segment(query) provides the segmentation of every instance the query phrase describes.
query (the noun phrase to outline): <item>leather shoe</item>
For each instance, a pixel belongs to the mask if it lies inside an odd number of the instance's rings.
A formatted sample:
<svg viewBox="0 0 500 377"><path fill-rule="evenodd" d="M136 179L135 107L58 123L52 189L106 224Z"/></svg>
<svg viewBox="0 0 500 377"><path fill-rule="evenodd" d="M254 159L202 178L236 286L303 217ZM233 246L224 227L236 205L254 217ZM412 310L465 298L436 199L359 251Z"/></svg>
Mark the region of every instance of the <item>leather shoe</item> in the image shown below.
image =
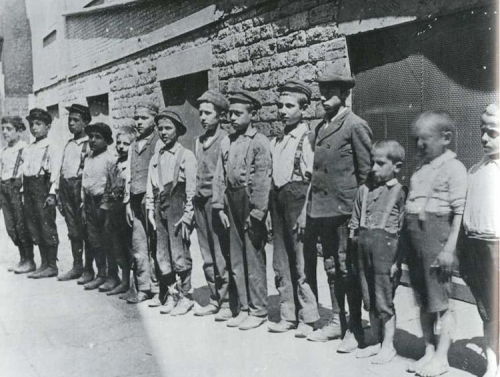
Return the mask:
<svg viewBox="0 0 500 377"><path fill-rule="evenodd" d="M84 285L94 280L94 272L92 271L84 271L80 278L77 280L77 284L80 285Z"/></svg>
<svg viewBox="0 0 500 377"><path fill-rule="evenodd" d="M218 322L228 321L229 320L233 318L233 314L229 307L222 307L224 308L220 308L216 315L214 316L214 320Z"/></svg>
<svg viewBox="0 0 500 377"><path fill-rule="evenodd" d="M8 267L7 270L9 272L14 272L21 267L24 262L24 260L21 260L16 264Z"/></svg>
<svg viewBox="0 0 500 377"><path fill-rule="evenodd" d="M128 282L124 282L122 281L121 283L107 293L108 296L116 295L125 293L127 292L129 288L129 284Z"/></svg>
<svg viewBox="0 0 500 377"><path fill-rule="evenodd" d="M139 291L136 295L127 299L127 302L131 304L137 304L144 301L151 299L153 296L151 292L149 292Z"/></svg>
<svg viewBox="0 0 500 377"><path fill-rule="evenodd" d="M170 314L175 307L177 303L177 301L174 295L170 294L169 294L165 303L160 309L160 314Z"/></svg>
<svg viewBox="0 0 500 377"><path fill-rule="evenodd" d="M194 310L194 315L197 316L206 316L210 315L215 314L219 311L219 309L216 305L212 304L210 304L208 305L203 307L199 307Z"/></svg>
<svg viewBox="0 0 500 377"><path fill-rule="evenodd" d="M116 277L107 277L105 283L98 287L99 292L108 292L110 291L120 284L120 280Z"/></svg>
<svg viewBox="0 0 500 377"><path fill-rule="evenodd" d="M248 312L244 311L240 311L240 313L236 316L229 319L226 325L228 327L239 327L241 323L245 321L248 317L249 316Z"/></svg>
<svg viewBox="0 0 500 377"><path fill-rule="evenodd" d="M296 326L294 322L283 320L277 323L275 322L270 322L268 325L268 331L274 333L283 333L296 328Z"/></svg>
<svg viewBox="0 0 500 377"><path fill-rule="evenodd" d="M158 307L162 305L159 294L154 294L153 298L152 298L148 304L148 307Z"/></svg>
<svg viewBox="0 0 500 377"><path fill-rule="evenodd" d="M97 276L94 280L93 280L85 284L84 285L84 289L87 290L93 290L98 288L105 283L106 279L106 278Z"/></svg>
<svg viewBox="0 0 500 377"><path fill-rule="evenodd" d="M307 338L308 340L313 341L320 342L324 342L338 338L342 335L342 331L340 321L338 317L333 317L329 322L329 323L322 328L311 333Z"/></svg>
<svg viewBox="0 0 500 377"><path fill-rule="evenodd" d="M14 269L14 273L17 274L23 274L35 271L36 269L36 265L34 261L32 260L25 260L18 268Z"/></svg>
<svg viewBox="0 0 500 377"><path fill-rule="evenodd" d="M194 302L190 299L187 297L183 296L177 303L177 304L174 309L170 312L170 315L175 316L179 316L187 314L193 307L194 306Z"/></svg>
<svg viewBox="0 0 500 377"><path fill-rule="evenodd" d="M58 269L56 267L52 267L50 266L48 267L40 272L40 273L33 275L32 276L33 279L48 278L52 277L56 277L58 273Z"/></svg>
<svg viewBox="0 0 500 377"><path fill-rule="evenodd" d="M36 276L40 274L41 272L47 268L48 268L47 264L43 265L43 264L39 266L39 268L32 272L27 275L28 278L37 278Z"/></svg>
<svg viewBox="0 0 500 377"><path fill-rule="evenodd" d="M358 342L355 337L354 333L349 330L347 330L342 341L337 349L338 354L339 353L350 353L357 349L358 347Z"/></svg>
<svg viewBox="0 0 500 377"><path fill-rule="evenodd" d="M259 317L250 315L237 327L241 330L248 330L256 328L262 325L267 320L266 317Z"/></svg>
<svg viewBox="0 0 500 377"><path fill-rule="evenodd" d="M83 272L82 268L77 268L73 267L73 268L66 272L66 273L59 275L57 279L60 281L67 281L77 279L81 277Z"/></svg>
<svg viewBox="0 0 500 377"><path fill-rule="evenodd" d="M304 323L300 322L295 332L294 336L297 338L306 338L314 331L314 327L313 326L306 323Z"/></svg>

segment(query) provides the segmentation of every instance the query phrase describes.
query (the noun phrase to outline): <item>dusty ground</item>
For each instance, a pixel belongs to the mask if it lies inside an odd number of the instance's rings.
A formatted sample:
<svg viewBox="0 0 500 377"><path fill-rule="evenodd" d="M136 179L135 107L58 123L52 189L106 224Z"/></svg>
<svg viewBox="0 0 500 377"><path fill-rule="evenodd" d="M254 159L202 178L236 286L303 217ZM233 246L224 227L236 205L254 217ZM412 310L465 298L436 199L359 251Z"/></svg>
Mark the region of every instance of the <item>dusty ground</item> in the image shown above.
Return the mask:
<svg viewBox="0 0 500 377"><path fill-rule="evenodd" d="M398 330L396 344L399 356L387 366L372 366L367 359L361 360L351 355L342 355L335 352L338 341L318 344L301 339L295 339L292 334L269 334L265 326L246 332L228 328L222 323L216 323L209 317L199 318L189 314L183 317L160 316L158 309L149 309L145 303L135 306L94 291L89 293L73 282L59 282L55 279L33 280L6 272L7 266L17 260L16 252L0 223L0 373L1 377L73 377L206 376L251 377L264 376L380 376L389 377L412 376L404 371L410 360L422 354L423 348L418 323L418 313L410 289L401 286L397 292ZM455 301L455 311L458 323L456 341L449 354L453 368L447 376L480 376L484 371L485 365L480 349L481 322L474 306ZM194 297L202 304L206 303L206 291L198 248L193 246L194 268L193 273ZM60 270L70 269L71 259L64 225L59 218L61 243L59 252ZM326 279L319 262L320 300L322 316L326 319L329 314L328 294L326 288ZM277 299L272 270L268 265L268 282L271 306L271 318L275 319L277 314ZM271 261L272 250L268 249L268 256Z"/></svg>

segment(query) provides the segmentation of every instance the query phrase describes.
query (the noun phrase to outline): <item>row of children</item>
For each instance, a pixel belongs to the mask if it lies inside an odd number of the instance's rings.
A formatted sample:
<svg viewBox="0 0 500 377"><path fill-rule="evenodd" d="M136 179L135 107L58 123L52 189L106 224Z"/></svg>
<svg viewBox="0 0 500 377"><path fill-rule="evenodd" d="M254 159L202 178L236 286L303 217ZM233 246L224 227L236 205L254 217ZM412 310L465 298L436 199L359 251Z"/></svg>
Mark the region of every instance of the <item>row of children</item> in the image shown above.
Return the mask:
<svg viewBox="0 0 500 377"><path fill-rule="evenodd" d="M194 309L197 316L214 315L215 321L227 321L227 326L247 330L260 326L267 318L267 295L265 245L267 237L266 220L270 212L273 236L273 266L280 299L280 322L269 324L269 332L285 332L295 328L295 336L318 342L343 337L338 352L357 352L358 357L374 357L373 363L387 363L395 356L394 339L396 320L393 300L403 259L408 261L411 280L421 306L421 322L426 347L424 356L409 368L421 376L436 376L448 371L447 353L452 340L453 320L449 307L450 281L458 243L465 246L460 254L461 270L477 301L487 339L488 377L497 369L498 318L497 306L499 225L493 209L499 207L492 188L499 177L498 107L490 104L480 121L485 158L471 169L467 196L467 172L449 148L456 126L445 112L431 111L421 114L412 125L421 162L411 179L409 191L396 180L406 153L399 143L389 140L373 143L370 127L345 105L355 79L330 65L317 77L325 118L312 132L302 119L313 93L304 82L290 80L279 87L278 111L284 128L271 142L251 124L261 104L252 93L241 91L231 93L228 99L216 91L208 90L198 100L200 119L206 133L196 139L195 154L177 142L187 128L178 114L145 102L135 107L135 130L124 126L116 134L117 159L107 148L113 142L110 128L102 123L92 124L88 108L79 104L69 107L68 126L74 137L67 144L61 159L46 139L52 118L45 110L33 109L27 118L35 141L28 146L18 139L24 127L20 117L2 119L2 131L8 144L1 156L2 202L7 228L22 257L14 271L36 279L57 275L57 230L55 226L55 207L57 203L67 223L74 261L72 270L58 276L60 280L78 279L78 283L136 303L147 300L163 314L182 315L192 309L190 235L196 226L205 275L210 291L210 304ZM333 315L327 325L314 329L319 317L317 300L316 245L320 240L331 296ZM361 302L369 313L377 344L367 344L361 322ZM234 133L228 134L219 124L227 111ZM33 244L40 246L41 266L35 270ZM348 318L344 299L350 304Z"/></svg>

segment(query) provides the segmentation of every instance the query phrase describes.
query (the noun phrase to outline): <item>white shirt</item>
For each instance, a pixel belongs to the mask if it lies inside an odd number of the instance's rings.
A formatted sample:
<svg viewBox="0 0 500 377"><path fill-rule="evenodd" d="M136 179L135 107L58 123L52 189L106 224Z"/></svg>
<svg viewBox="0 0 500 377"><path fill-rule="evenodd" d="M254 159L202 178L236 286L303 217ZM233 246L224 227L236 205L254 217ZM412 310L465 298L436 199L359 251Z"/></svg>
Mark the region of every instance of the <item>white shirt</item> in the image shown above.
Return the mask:
<svg viewBox="0 0 500 377"><path fill-rule="evenodd" d="M82 188L83 196L89 194L95 196L104 194L108 173L113 167L116 161L116 157L108 150L106 150L96 156L92 154L87 157L85 163L82 176Z"/></svg>
<svg viewBox="0 0 500 377"><path fill-rule="evenodd" d="M19 178L22 173L22 165L24 157L21 151L21 159L16 173L14 177L14 171L20 150L24 149L27 145L26 141L20 140L13 146L7 146L1 151L0 156L0 174L1 180L7 180L13 178Z"/></svg>
<svg viewBox="0 0 500 377"><path fill-rule="evenodd" d="M273 167L272 174L274 185L279 188L292 181L303 181L303 176L310 175L311 177L314 157L313 150L308 137L306 135L303 141L302 150L300 161L300 170L303 175L299 175L294 172L295 156L299 143L302 138L309 130L308 124L301 123L294 129L284 136L280 141L277 137L271 141L271 150Z"/></svg>
<svg viewBox="0 0 500 377"><path fill-rule="evenodd" d="M61 176L65 178L71 178L78 177L82 173L79 168L81 163L83 148L83 143L88 141L88 135L78 139L72 139L69 141L64 149L64 151L62 159ZM90 152L90 149L87 150Z"/></svg>
<svg viewBox="0 0 500 377"><path fill-rule="evenodd" d="M490 158L486 155L480 162L472 167L469 171L469 176L466 201L463 220L464 229L469 236L488 239L500 239L500 199L498 190L500 186L500 160Z"/></svg>
<svg viewBox="0 0 500 377"><path fill-rule="evenodd" d="M51 194L55 194L58 188L59 178L59 174L61 159L61 155L60 150L50 143L47 137L38 141L35 140L24 149L24 159L22 171L24 176L29 177L50 174L51 187L49 193Z"/></svg>

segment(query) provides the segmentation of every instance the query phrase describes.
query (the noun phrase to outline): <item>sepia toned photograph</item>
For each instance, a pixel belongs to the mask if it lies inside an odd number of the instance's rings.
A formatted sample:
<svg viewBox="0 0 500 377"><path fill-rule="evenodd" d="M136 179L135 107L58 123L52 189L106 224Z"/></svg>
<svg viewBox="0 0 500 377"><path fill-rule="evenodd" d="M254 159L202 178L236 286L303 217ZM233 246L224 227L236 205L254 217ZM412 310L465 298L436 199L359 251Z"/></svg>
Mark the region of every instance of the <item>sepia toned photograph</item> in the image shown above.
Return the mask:
<svg viewBox="0 0 500 377"><path fill-rule="evenodd" d="M491 0L0 0L0 377L472 377L499 377L500 129L498 1Z"/></svg>

